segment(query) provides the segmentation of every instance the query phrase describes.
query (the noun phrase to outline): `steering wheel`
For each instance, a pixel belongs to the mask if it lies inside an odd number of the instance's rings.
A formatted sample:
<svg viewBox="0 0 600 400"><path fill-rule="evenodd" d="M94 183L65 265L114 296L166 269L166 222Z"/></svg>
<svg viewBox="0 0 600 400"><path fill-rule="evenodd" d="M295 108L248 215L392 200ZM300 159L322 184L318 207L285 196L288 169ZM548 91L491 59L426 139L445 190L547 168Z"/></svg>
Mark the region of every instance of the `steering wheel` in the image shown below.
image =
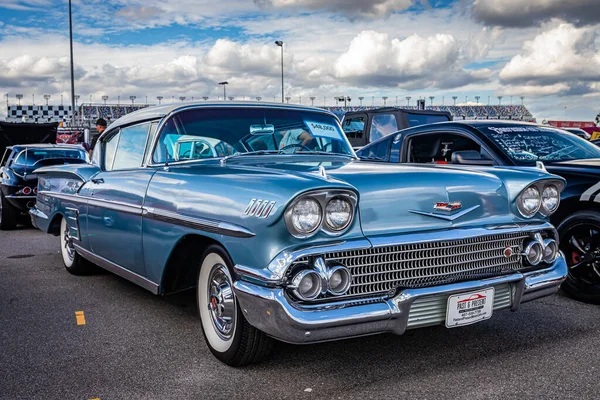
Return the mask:
<svg viewBox="0 0 600 400"><path fill-rule="evenodd" d="M301 148L310 152L312 152L312 150L306 146L300 143L295 143L297 144L291 144L287 145L280 149L278 153L280 153L289 148L297 148L295 147Z"/></svg>

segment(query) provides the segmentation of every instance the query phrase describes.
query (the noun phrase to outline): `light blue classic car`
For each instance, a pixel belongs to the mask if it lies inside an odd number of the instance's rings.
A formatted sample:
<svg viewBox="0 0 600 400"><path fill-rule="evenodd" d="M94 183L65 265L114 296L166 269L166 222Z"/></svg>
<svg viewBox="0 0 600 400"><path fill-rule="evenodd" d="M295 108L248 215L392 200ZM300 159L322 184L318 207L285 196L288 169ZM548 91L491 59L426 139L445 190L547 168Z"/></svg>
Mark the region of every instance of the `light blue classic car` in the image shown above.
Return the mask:
<svg viewBox="0 0 600 400"><path fill-rule="evenodd" d="M387 332L402 334L408 329L441 324L454 328L488 319L499 309L517 310L522 303L555 293L567 274L565 261L557 246L555 230L546 219L557 207L564 180L537 168L517 170L485 167L475 172L459 166L373 164L357 160L334 114L319 109L266 103L205 102L154 107L134 112L114 122L99 139L90 164L45 167L35 171L39 178L37 205L31 212L33 222L40 230L60 236L62 258L69 273L86 274L94 263L159 295L195 287L202 330L211 352L226 364L241 365L260 361L269 354L274 338L291 343L310 343ZM543 200L540 193L555 194Z"/></svg>

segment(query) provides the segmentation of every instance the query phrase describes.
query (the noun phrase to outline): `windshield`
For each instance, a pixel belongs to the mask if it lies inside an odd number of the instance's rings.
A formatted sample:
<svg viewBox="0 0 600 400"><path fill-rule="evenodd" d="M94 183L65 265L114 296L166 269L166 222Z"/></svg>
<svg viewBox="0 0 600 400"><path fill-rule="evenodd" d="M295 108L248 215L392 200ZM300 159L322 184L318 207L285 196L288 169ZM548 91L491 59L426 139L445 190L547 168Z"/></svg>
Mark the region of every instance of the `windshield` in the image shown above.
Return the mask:
<svg viewBox="0 0 600 400"><path fill-rule="evenodd" d="M59 158L80 159L85 160L86 156L84 150L68 149L34 149L30 148L21 152L14 163L18 165L33 166L39 161L42 160L54 158Z"/></svg>
<svg viewBox="0 0 600 400"><path fill-rule="evenodd" d="M557 129L537 126L518 125L516 126L488 126L480 129L515 162L522 165L531 164L537 161L549 162L564 161L581 159L600 158L600 148L581 138Z"/></svg>
<svg viewBox="0 0 600 400"><path fill-rule="evenodd" d="M177 114L168 121L161 131L153 157L154 162L167 162L223 157L253 152L275 154L310 154L319 153L339 154L354 156L345 136L341 131L335 117L325 114L297 110L254 108L228 108L212 109L204 108L184 111Z"/></svg>

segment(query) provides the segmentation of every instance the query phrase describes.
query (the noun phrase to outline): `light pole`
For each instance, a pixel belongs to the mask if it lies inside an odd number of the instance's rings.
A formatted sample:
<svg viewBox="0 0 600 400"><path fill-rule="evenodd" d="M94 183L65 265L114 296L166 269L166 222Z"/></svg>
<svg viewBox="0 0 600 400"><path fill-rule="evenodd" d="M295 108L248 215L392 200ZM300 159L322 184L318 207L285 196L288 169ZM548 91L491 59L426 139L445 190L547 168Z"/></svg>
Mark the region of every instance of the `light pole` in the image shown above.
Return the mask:
<svg viewBox="0 0 600 400"><path fill-rule="evenodd" d="M302 105L302 98L303 97L299 96L299 104Z"/></svg>
<svg viewBox="0 0 600 400"><path fill-rule="evenodd" d="M478 105L478 104L480 97L481 96L475 96L476 101L477 105Z"/></svg>
<svg viewBox="0 0 600 400"><path fill-rule="evenodd" d="M145 105L148 105L148 97L146 94L145 99Z"/></svg>
<svg viewBox="0 0 600 400"><path fill-rule="evenodd" d="M469 97L465 96L465 104L469 103L468 102L468 98Z"/></svg>
<svg viewBox="0 0 600 400"><path fill-rule="evenodd" d="M92 96L90 93L90 106L92 103Z"/></svg>
<svg viewBox="0 0 600 400"><path fill-rule="evenodd" d="M72 17L72 4L71 0L69 0L69 24L70 46L70 58L71 88L72 122L72 126L75 127L75 112L76 102L75 98L74 77L74 70L73 47L73 40Z"/></svg>
<svg viewBox="0 0 600 400"><path fill-rule="evenodd" d="M365 97L362 96L358 97L358 98L360 102L360 106L362 107L362 101L365 99L363 98Z"/></svg>
<svg viewBox="0 0 600 400"><path fill-rule="evenodd" d="M444 102L444 98L446 97L442 96L442 105L443 107L445 103Z"/></svg>
<svg viewBox="0 0 600 400"><path fill-rule="evenodd" d="M315 97L313 96L308 97L310 98L311 102L311 106L314 106L314 103Z"/></svg>
<svg viewBox="0 0 600 400"><path fill-rule="evenodd" d="M398 96L395 96L395 105L398 106Z"/></svg>
<svg viewBox="0 0 600 400"><path fill-rule="evenodd" d="M257 101L261 101L262 97L258 96L256 98Z"/></svg>
<svg viewBox="0 0 600 400"><path fill-rule="evenodd" d="M61 94L61 107L63 104L63 94Z"/></svg>
<svg viewBox="0 0 600 400"><path fill-rule="evenodd" d="M324 104L322 105L326 106L326 96L324 96Z"/></svg>
<svg viewBox="0 0 600 400"><path fill-rule="evenodd" d="M405 98L407 101L407 107L408 107L410 106L410 102L411 96L406 96Z"/></svg>
<svg viewBox="0 0 600 400"><path fill-rule="evenodd" d="M283 41L277 40L279 41L275 41L275 44L281 48L281 92L282 104L284 101L284 72L283 53Z"/></svg>
<svg viewBox="0 0 600 400"><path fill-rule="evenodd" d="M513 96L510 96L510 105L512 105L512 100Z"/></svg>
<svg viewBox="0 0 600 400"><path fill-rule="evenodd" d="M501 101L503 97L504 96L497 96L497 97L499 101L499 105L501 105Z"/></svg>
<svg viewBox="0 0 600 400"><path fill-rule="evenodd" d="M34 93L33 95L32 93L32 104L35 105Z"/></svg>
<svg viewBox="0 0 600 400"><path fill-rule="evenodd" d="M289 105L289 100L292 98L288 96L286 97L285 98L285 99Z"/></svg>
<svg viewBox="0 0 600 400"><path fill-rule="evenodd" d="M208 96L203 96L203 98L202 96L203 100L207 101L209 98Z"/></svg>
<svg viewBox="0 0 600 400"><path fill-rule="evenodd" d="M491 96L488 96L488 107L490 104L490 100Z"/></svg>
<svg viewBox="0 0 600 400"><path fill-rule="evenodd" d="M120 105L120 95L118 95L118 104L116 105Z"/></svg>
<svg viewBox="0 0 600 400"><path fill-rule="evenodd" d="M162 100L164 97L162 96L158 96L156 97L159 103L160 106Z"/></svg>
<svg viewBox="0 0 600 400"><path fill-rule="evenodd" d="M132 106L134 105L134 101L136 98L136 96L133 96L133 95L129 97L131 101Z"/></svg>
<svg viewBox="0 0 600 400"><path fill-rule="evenodd" d="M456 96L452 96L453 100L453 105L456 106L456 101L458 97Z"/></svg>
<svg viewBox="0 0 600 400"><path fill-rule="evenodd" d="M386 102L388 98L387 96L383 96L382 98L384 103L384 107L386 106Z"/></svg>
<svg viewBox="0 0 600 400"><path fill-rule="evenodd" d="M224 94L224 101L225 101L227 97L226 94L226 85L228 85L228 82L226 81L222 81L224 82L219 82L218 85L222 85L223 86Z"/></svg>
<svg viewBox="0 0 600 400"><path fill-rule="evenodd" d="M108 101L109 96L105 95L104 96L103 94L102 99L104 103L105 106L106 104L107 99Z"/></svg>
<svg viewBox="0 0 600 400"><path fill-rule="evenodd" d="M347 102L350 102L351 100L352 99L348 96L341 96L339 97L335 97L336 101L342 102L343 100L344 104L344 107L347 107Z"/></svg>
<svg viewBox="0 0 600 400"><path fill-rule="evenodd" d="M435 97L436 96L429 96L430 101L430 105L433 106L433 101Z"/></svg>
<svg viewBox="0 0 600 400"><path fill-rule="evenodd" d="M179 98L182 103L186 98L185 96L180 96Z"/></svg>
<svg viewBox="0 0 600 400"><path fill-rule="evenodd" d="M48 102L51 96L52 95L47 94L43 95L43 96L46 101L46 105L48 106Z"/></svg>
<svg viewBox="0 0 600 400"><path fill-rule="evenodd" d="M524 103L524 96L520 96L521 102L522 107Z"/></svg>
<svg viewBox="0 0 600 400"><path fill-rule="evenodd" d="M21 103L21 99L24 97L23 94L16 94L16 97L18 101L18 104L20 107Z"/></svg>
<svg viewBox="0 0 600 400"><path fill-rule="evenodd" d="M372 96L372 106L374 106L374 100L375 96Z"/></svg>

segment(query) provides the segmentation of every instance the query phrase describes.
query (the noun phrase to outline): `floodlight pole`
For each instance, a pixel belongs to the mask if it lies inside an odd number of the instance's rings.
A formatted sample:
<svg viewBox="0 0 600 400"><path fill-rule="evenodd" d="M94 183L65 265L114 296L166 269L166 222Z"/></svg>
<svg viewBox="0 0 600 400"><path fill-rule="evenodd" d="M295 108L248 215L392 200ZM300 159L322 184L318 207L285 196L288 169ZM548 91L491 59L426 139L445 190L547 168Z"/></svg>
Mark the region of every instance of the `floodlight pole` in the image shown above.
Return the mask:
<svg viewBox="0 0 600 400"><path fill-rule="evenodd" d="M279 41L275 41L275 44L281 48L281 95L282 103L284 103L284 71L283 52L283 41L277 40Z"/></svg>
<svg viewBox="0 0 600 400"><path fill-rule="evenodd" d="M71 83L71 94L72 116L72 126L75 127L75 99L74 76L74 71L73 48L73 41L72 18L72 2L73 1L69 0L69 23L70 45L70 61Z"/></svg>

